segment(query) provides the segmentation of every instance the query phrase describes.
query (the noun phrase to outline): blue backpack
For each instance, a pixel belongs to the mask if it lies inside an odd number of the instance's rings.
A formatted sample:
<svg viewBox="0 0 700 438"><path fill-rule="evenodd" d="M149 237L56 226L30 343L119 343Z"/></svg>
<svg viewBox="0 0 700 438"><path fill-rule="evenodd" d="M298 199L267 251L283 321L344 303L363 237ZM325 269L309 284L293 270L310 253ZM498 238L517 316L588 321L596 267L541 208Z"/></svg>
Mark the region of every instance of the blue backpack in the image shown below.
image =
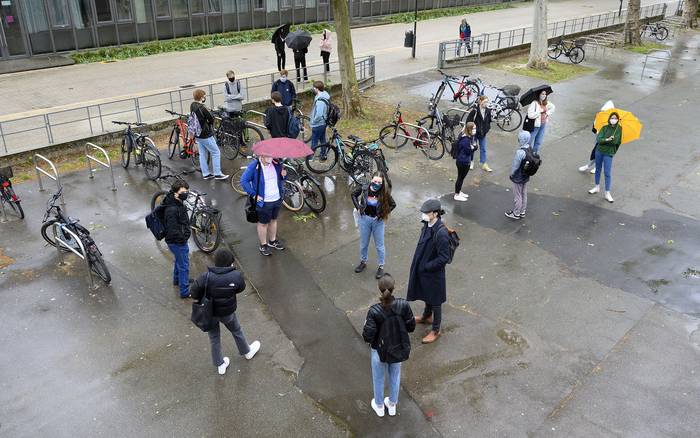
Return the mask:
<svg viewBox="0 0 700 438"><path fill-rule="evenodd" d="M165 220L164 216L165 212L165 206L157 205L153 211L146 216L145 220L147 228L151 231L155 238L160 241L166 236L166 232L164 224Z"/></svg>
<svg viewBox="0 0 700 438"><path fill-rule="evenodd" d="M301 123L298 117L294 116L290 109L287 130L287 137L289 138L296 139L299 135L301 131Z"/></svg>

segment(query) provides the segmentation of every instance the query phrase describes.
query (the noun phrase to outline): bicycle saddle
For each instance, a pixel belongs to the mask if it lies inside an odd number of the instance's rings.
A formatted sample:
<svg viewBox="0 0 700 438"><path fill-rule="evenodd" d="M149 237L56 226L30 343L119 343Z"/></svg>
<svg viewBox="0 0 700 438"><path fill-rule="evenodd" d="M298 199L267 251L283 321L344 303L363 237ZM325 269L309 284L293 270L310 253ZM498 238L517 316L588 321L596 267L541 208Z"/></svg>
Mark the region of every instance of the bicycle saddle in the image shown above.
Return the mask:
<svg viewBox="0 0 700 438"><path fill-rule="evenodd" d="M364 141L360 138L354 135L348 135L348 137L347 138L355 142L357 142L359 143Z"/></svg>

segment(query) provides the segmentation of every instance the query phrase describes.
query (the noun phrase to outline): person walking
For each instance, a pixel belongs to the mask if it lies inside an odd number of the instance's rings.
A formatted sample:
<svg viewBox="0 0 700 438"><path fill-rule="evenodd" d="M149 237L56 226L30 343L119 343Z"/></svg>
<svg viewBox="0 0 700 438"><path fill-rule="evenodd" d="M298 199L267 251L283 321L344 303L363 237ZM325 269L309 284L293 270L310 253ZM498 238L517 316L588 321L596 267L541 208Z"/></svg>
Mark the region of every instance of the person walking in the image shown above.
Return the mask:
<svg viewBox="0 0 700 438"><path fill-rule="evenodd" d="M504 214L511 219L519 220L525 217L527 206L527 194L526 185L529 180L530 176L523 172L523 164L527 155L527 151L530 147L529 143L531 136L528 131L521 131L518 136L518 148L515 153L511 168L510 178L513 184L514 202L514 208Z"/></svg>
<svg viewBox="0 0 700 438"><path fill-rule="evenodd" d="M196 89L193 93L194 100L191 104L189 112L195 115L199 123L201 130L200 134L195 139L199 149L199 159L201 172L204 180L214 179L219 180L225 180L230 176L222 173L221 168L221 154L215 138L213 129L214 117L204 104L206 100L206 94L204 90L200 89ZM213 171L209 166L209 160L211 160Z"/></svg>
<svg viewBox="0 0 700 438"><path fill-rule="evenodd" d="M288 129L290 114L290 109L282 104L282 96L279 92L275 91L271 93L271 100L274 105L266 109L265 114L265 125L270 133L271 138L288 137Z"/></svg>
<svg viewBox="0 0 700 438"><path fill-rule="evenodd" d="M214 266L210 267L193 282L190 291L193 299L199 300L205 295L212 300L213 312L212 327L207 333L210 340L212 361L219 374L224 375L230 363L229 357L223 357L221 349L220 323L224 325L231 333L236 344L239 354L249 360L253 358L261 347L261 343L257 340L249 345L247 342L236 315L237 305L236 295L244 291L246 286L242 273L236 270L234 266L234 256L228 249L219 249L214 256Z"/></svg>
<svg viewBox="0 0 700 438"><path fill-rule="evenodd" d="M230 117L236 116L243 111L243 101L245 97L241 85L240 81L236 79L234 71L230 70L226 74L227 78L227 82L224 83L224 108Z"/></svg>
<svg viewBox="0 0 700 438"><path fill-rule="evenodd" d="M534 120L534 128L531 133L530 142L530 146L535 154L539 154L539 150L544 138L545 131L550 118L555 110L555 105L548 101L547 93L544 89L538 97L538 100L532 102L528 108L527 115L528 118Z"/></svg>
<svg viewBox="0 0 700 438"><path fill-rule="evenodd" d="M454 200L459 201L468 201L468 195L462 192L463 183L470 169L474 151L478 150L477 129L475 123L471 122L467 122L457 142L456 150L452 152L455 159L457 170L457 177L455 181L455 189Z"/></svg>
<svg viewBox="0 0 700 438"><path fill-rule="evenodd" d="M296 70L296 81L299 82L301 81L300 67L303 67L303 75L304 81L308 81L308 76L306 64L306 53L308 53L308 48L304 48L302 49L293 49L295 66Z"/></svg>
<svg viewBox="0 0 700 438"><path fill-rule="evenodd" d="M258 216L257 231L260 243L259 250L262 256L271 256L270 247L279 250L285 250L284 244L277 238L277 221L282 202L283 187L282 183L286 174L281 165L270 157L262 155L249 164L241 177L241 184L249 196L255 196Z"/></svg>
<svg viewBox="0 0 700 438"><path fill-rule="evenodd" d="M460 43L458 47L457 54L459 57L461 54L461 50L463 46L465 49L465 56L467 52L472 53L471 42L471 28L466 19L462 19L459 29L459 35Z"/></svg>
<svg viewBox="0 0 700 438"><path fill-rule="evenodd" d="M191 234L190 223L187 208L183 202L188 199L189 191L189 185L183 180L176 180L172 185L161 204L165 207L163 215L164 219L165 236L164 239L170 251L174 257L173 280L173 285L179 288L179 292L180 298L184 299L190 297L189 284L189 250L188 241Z"/></svg>
<svg viewBox="0 0 700 438"><path fill-rule="evenodd" d="M327 158L327 143L325 134L327 125L326 117L329 109L330 95L325 90L325 83L316 80L313 84L313 92L315 95L309 122L312 131L311 136L311 148L314 152L319 145L321 146L321 153L320 160L324 162Z"/></svg>
<svg viewBox="0 0 700 438"><path fill-rule="evenodd" d="M324 29L319 43L320 51L320 56L322 57L324 66L325 72L330 72L329 58L332 50L331 33L328 29Z"/></svg>
<svg viewBox="0 0 700 438"><path fill-rule="evenodd" d="M384 275L385 253L384 237L385 225L390 213L397 206L391 194L391 187L384 182L384 175L380 172L376 172L368 186L359 187L352 192L351 196L356 212L359 217L358 222L360 234L360 262L355 269L356 274L365 271L368 259L368 248L370 239L373 235L376 250L378 267L376 273L376 279L380 278Z"/></svg>
<svg viewBox="0 0 700 438"><path fill-rule="evenodd" d="M371 364L373 387L373 397L370 404L379 418L384 416L386 407L390 416L396 416L400 384L401 361L392 362L395 358L380 357L380 336L383 324L391 324L395 322L401 342L397 342L396 345L387 345L382 351L389 350L410 351L410 341L408 334L415 330L416 322L409 304L403 299L393 297L395 282L392 276L384 273L378 280L378 287L380 292L379 303L372 305L368 311L362 335L365 342L369 343L371 347ZM388 374L389 397L384 397L384 381ZM394 321L389 318L399 319Z"/></svg>
<svg viewBox="0 0 700 438"><path fill-rule="evenodd" d="M595 186L589 190L589 194L595 194L600 192L600 182L601 170L605 171L605 192L604 197L609 202L613 204L614 200L610 192L611 186L612 160L621 145L622 135L622 129L619 125L619 116L617 112L612 112L609 117L608 124L602 127L597 134L597 142L595 156Z"/></svg>
<svg viewBox="0 0 700 438"><path fill-rule="evenodd" d="M582 172L590 171L591 174L595 174L595 154L597 143L597 130L595 127L595 120L592 127L592 131L596 136L596 141L591 151L588 163L578 168L579 171ZM600 111L605 111L614 108L614 104L610 99L602 106Z"/></svg>
<svg viewBox="0 0 700 438"><path fill-rule="evenodd" d="M272 86L271 92L279 92L282 97L282 103L284 106L291 107L293 103L297 96L294 84L288 80L288 71L283 68L280 72L280 78L275 81Z"/></svg>
<svg viewBox="0 0 700 438"><path fill-rule="evenodd" d="M492 171L487 162L487 150L486 152L487 143L486 136L490 130L492 118L490 109L488 107L489 98L482 94L478 99L478 103L476 107L471 110L467 117L466 121L475 123L477 130L477 134L476 134L479 145L479 157L482 170L488 172L492 172ZM470 165L470 169L474 168L473 161Z"/></svg>
<svg viewBox="0 0 700 438"><path fill-rule="evenodd" d="M285 41L281 34L282 33L278 33L276 38L273 43L275 47L277 63L277 67L280 72L285 69L286 59L286 52Z"/></svg>
<svg viewBox="0 0 700 438"><path fill-rule="evenodd" d="M446 300L446 278L445 267L449 260L450 255L448 229L442 222L441 217L444 213L439 200L433 198L425 201L420 209L423 226L413 258L409 274L407 297L408 301L420 300L425 302L425 307L421 317L416 317L416 322L422 324L432 324L431 329L421 341L425 344L435 342L441 334L442 310L441 306Z"/></svg>

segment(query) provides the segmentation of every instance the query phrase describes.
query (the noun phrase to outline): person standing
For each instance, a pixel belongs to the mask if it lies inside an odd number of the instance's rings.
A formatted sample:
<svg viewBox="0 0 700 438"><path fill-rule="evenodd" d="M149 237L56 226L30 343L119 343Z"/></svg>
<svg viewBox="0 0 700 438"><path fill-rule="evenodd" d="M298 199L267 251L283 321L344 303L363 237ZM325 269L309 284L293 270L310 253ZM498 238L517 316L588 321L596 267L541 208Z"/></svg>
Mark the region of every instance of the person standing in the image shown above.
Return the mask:
<svg viewBox="0 0 700 438"><path fill-rule="evenodd" d="M462 19L459 29L459 33L460 43L458 47L457 54L459 56L461 55L461 51L462 47L465 47L465 56L467 51L470 53L472 52L471 43L470 38L471 40L471 28L466 19Z"/></svg>
<svg viewBox="0 0 700 438"><path fill-rule="evenodd" d="M206 294L212 301L213 310L212 327L207 333L210 340L212 360L220 375L224 375L230 362L228 357L223 357L221 349L220 328L220 322L231 332L237 347L239 354L248 360L252 359L259 350L261 345L257 340L249 345L246 340L236 315L237 305L236 295L244 291L246 286L242 273L236 270L234 266L234 256L228 249L219 249L214 256L215 267L210 267L193 282L190 291L193 299L199 300Z"/></svg>
<svg viewBox="0 0 700 438"><path fill-rule="evenodd" d="M372 408L379 417L383 417L385 413L385 405L390 415L395 417L400 387L400 380L401 362L388 363L389 359L380 357L380 335L382 327L391 318L399 318L398 326L401 332L402 345L390 345L385 349L393 349L397 348L410 351L410 341L408 334L415 330L416 322L409 304L404 300L393 296L395 284L393 277L387 273L378 279L378 286L380 293L379 303L372 305L368 311L362 335L365 342L371 344L371 363L373 386L373 398L371 402ZM389 397L384 397L384 381L388 374Z"/></svg>
<svg viewBox="0 0 700 438"><path fill-rule="evenodd" d="M188 197L189 193L189 185L183 180L176 180L172 185L161 204L165 207L164 214L164 221L165 235L164 239L170 251L174 255L173 285L179 287L180 298L184 299L190 297L189 284L189 252L188 241L191 234L190 223L187 208L184 204Z"/></svg>
<svg viewBox="0 0 700 438"><path fill-rule="evenodd" d="M605 171L605 192L604 197L609 202L613 204L614 200L610 192L611 186L612 160L621 145L622 135L622 130L619 124L619 114L613 111L609 116L608 123L600 129L597 135L597 142L595 156L595 187L589 190L589 194L595 194L600 192L600 180L601 170Z"/></svg>
<svg viewBox="0 0 700 438"><path fill-rule="evenodd" d="M293 103L296 98L296 92L294 84L288 80L288 71L284 69L280 71L280 78L273 83L272 87L271 92L279 92L282 97L282 103L284 106L291 107Z"/></svg>
<svg viewBox="0 0 700 438"><path fill-rule="evenodd" d="M523 163L526 157L531 135L526 131L521 131L518 136L518 148L515 153L511 168L510 178L513 184L514 202L514 208L504 214L509 218L518 220L525 217L527 206L527 196L526 185L530 177L523 172Z"/></svg>
<svg viewBox="0 0 700 438"><path fill-rule="evenodd" d="M293 49L295 66L296 70L296 81L299 82L301 81L300 67L303 67L303 75L304 81L308 81L308 76L305 57L307 52L308 52L308 48L304 48L302 49Z"/></svg>
<svg viewBox="0 0 700 438"><path fill-rule="evenodd" d="M325 72L329 72L330 70L329 60L331 53L332 49L331 34L328 29L324 29L321 38L319 45L320 47L320 55L323 60Z"/></svg>
<svg viewBox="0 0 700 438"><path fill-rule="evenodd" d="M199 123L201 130L200 134L195 139L199 149L199 159L201 172L204 180L212 179L221 180L225 180L230 176L222 173L221 168L221 154L215 138L213 129L214 117L204 104L206 100L206 94L204 90L200 89L196 89L193 93L194 100L191 104L190 109L190 113L194 113ZM209 169L209 158L211 160L213 171Z"/></svg>
<svg viewBox="0 0 700 438"><path fill-rule="evenodd" d="M290 109L287 107L282 105L282 96L279 92L275 91L271 93L271 100L274 105L266 109L265 114L265 125L270 133L271 138L288 137L288 130L290 114Z"/></svg>
<svg viewBox="0 0 700 438"><path fill-rule="evenodd" d="M278 33L276 38L273 42L275 47L277 62L277 67L280 72L285 69L286 59L286 52L285 41L281 34L282 33Z"/></svg>
<svg viewBox="0 0 700 438"><path fill-rule="evenodd" d="M588 163L578 168L579 172L585 172L590 170L590 174L595 174L595 154L597 143L597 130L595 127L595 120L592 127L592 131L596 136L596 141L591 151ZM610 99L601 107L600 111L605 111L614 108L614 104Z"/></svg>
<svg viewBox="0 0 700 438"><path fill-rule="evenodd" d="M249 196L255 196L258 216L257 231L260 243L259 252L264 256L271 256L269 249L284 250L284 245L277 237L277 220L282 203L283 181L286 171L282 169L281 165L270 157L262 155L249 164L241 177L241 184Z"/></svg>
<svg viewBox="0 0 700 438"><path fill-rule="evenodd" d="M413 301L420 300L425 302L425 307L421 317L416 317L416 323L427 324L432 324L431 329L421 342L425 344L435 342L441 334L442 305L446 300L446 277L445 268L450 256L448 229L442 222L441 217L444 213L439 200L433 198L425 201L420 209L423 226L413 258L409 274L407 301Z"/></svg>
<svg viewBox="0 0 700 438"><path fill-rule="evenodd" d="M530 146L535 154L539 154L539 149L543 141L546 128L550 118L555 110L555 105L547 100L548 94L544 89L539 95L537 101L533 101L528 108L527 117L530 119L534 120L534 128L531 133L530 142Z"/></svg>
<svg viewBox="0 0 700 438"><path fill-rule="evenodd" d="M460 134L453 156L455 157L457 170L457 177L455 181L455 189L454 200L459 201L468 201L468 195L462 192L463 183L470 169L474 151L478 149L477 130L476 125L472 122L467 122L463 130Z"/></svg>
<svg viewBox="0 0 700 438"><path fill-rule="evenodd" d="M365 271L368 259L368 248L370 239L373 235L377 256L378 267L375 278L380 279L384 274L385 252L384 238L385 224L391 212L396 206L389 185L384 183L384 175L380 172L376 172L368 186L356 188L351 195L354 206L359 217L358 223L360 234L360 262L355 269L356 274Z"/></svg>
<svg viewBox="0 0 700 438"><path fill-rule="evenodd" d="M329 107L330 95L326 92L324 83L320 81L315 81L312 90L315 95L309 122L312 131L311 136L311 148L314 152L319 145L321 146L321 153L320 160L324 162L327 158L326 134L327 121L326 119Z"/></svg>
<svg viewBox="0 0 700 438"><path fill-rule="evenodd" d="M241 87L240 81L236 79L234 71L229 70L226 74L228 80L224 84L224 108L231 118L232 117L243 111L243 101L245 97Z"/></svg>
<svg viewBox="0 0 700 438"><path fill-rule="evenodd" d="M482 170L488 172L492 172L492 171L487 162L487 153L486 149L487 143L486 136L490 130L491 124L491 111L488 107L489 98L482 94L478 99L478 104L468 115L466 121L475 123L477 130L477 138L479 145L479 157ZM470 165L470 169L474 168L473 161Z"/></svg>

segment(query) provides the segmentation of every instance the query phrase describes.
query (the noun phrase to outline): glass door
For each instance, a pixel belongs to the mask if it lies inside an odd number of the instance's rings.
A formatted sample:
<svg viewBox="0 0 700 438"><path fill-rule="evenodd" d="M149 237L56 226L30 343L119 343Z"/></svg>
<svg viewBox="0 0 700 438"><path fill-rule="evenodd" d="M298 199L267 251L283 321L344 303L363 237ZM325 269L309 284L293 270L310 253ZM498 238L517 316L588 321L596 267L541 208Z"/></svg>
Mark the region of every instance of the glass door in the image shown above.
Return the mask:
<svg viewBox="0 0 700 438"><path fill-rule="evenodd" d="M18 7L18 0L0 0L0 58L4 58L27 55L25 40L20 21L20 17Z"/></svg>

